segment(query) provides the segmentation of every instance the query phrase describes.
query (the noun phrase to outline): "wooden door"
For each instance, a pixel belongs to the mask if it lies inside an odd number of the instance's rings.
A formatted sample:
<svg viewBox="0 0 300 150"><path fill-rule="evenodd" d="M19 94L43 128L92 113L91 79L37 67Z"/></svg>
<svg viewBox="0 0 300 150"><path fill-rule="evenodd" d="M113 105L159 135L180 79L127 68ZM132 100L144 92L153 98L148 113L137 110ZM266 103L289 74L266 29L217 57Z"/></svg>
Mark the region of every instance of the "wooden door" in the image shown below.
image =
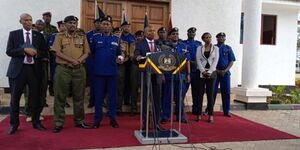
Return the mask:
<svg viewBox="0 0 300 150"><path fill-rule="evenodd" d="M169 16L169 11L170 0L143 0L145 1L137 0L97 0L98 4L105 14L112 16L113 20L113 26L116 27L120 26L122 19L122 14L125 13L127 21L131 22L131 32L134 33L138 30L143 30L144 26L144 19L146 11L148 15L148 21L156 30L162 26L167 27ZM95 17L95 0L82 0L81 21L81 27L86 31L93 29L93 21Z"/></svg>

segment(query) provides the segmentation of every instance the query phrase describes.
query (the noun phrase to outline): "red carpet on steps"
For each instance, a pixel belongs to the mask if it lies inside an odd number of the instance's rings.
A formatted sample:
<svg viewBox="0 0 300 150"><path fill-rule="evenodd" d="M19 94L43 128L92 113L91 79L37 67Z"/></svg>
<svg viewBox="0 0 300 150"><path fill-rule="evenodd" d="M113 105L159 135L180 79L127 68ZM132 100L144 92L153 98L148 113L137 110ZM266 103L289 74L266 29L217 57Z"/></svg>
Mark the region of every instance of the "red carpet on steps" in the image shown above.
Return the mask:
<svg viewBox="0 0 300 150"><path fill-rule="evenodd" d="M132 117L126 114L117 118L120 128L116 129L109 126L109 119L106 117L102 122L100 128L96 129L82 129L74 127L72 116L67 116L64 128L61 133L52 133L53 126L53 116L45 116L45 120L41 122L48 130L43 132L33 129L30 123L25 122L25 116L20 117L20 125L17 131L14 135L7 135L6 132L9 126L9 116L0 123L0 149L28 149L32 150L37 149L68 149L91 148L123 147L126 146L137 146L141 145L135 137L133 131L139 129L139 115ZM202 122L191 121L190 125L183 124L182 129L182 133L189 138L188 143L219 142L246 141L266 140L285 139L293 139L297 137L263 125L242 118L235 115L231 118L224 117L221 112L216 112L214 117L215 123L206 123L207 117L204 117ZM93 120L93 114L86 114L86 122L91 124ZM194 116L188 115L188 119L194 119ZM177 128L177 121L174 126Z"/></svg>

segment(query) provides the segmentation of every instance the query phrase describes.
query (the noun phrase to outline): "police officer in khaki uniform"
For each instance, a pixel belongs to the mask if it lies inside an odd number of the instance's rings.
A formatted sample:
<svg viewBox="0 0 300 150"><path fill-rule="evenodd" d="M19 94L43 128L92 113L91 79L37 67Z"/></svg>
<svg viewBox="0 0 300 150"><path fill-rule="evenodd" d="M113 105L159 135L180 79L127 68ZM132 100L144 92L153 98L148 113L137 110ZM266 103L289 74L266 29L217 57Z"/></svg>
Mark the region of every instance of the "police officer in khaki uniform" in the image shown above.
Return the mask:
<svg viewBox="0 0 300 150"><path fill-rule="evenodd" d="M62 130L65 119L65 112L64 107L66 100L66 98L69 92L69 88L72 87L72 92L74 112L74 120L76 127L83 128L91 128L91 126L84 124L84 93L86 78L86 73L83 64L88 55L90 51L87 39L85 33L78 30L77 26L78 24L78 18L74 16L67 16L64 20L67 30L67 32L62 33L58 33L55 40L51 50L56 53L56 62L58 65L56 69L54 83L54 92L55 96L54 107L54 121L55 127L53 130L54 133L60 132Z"/></svg>

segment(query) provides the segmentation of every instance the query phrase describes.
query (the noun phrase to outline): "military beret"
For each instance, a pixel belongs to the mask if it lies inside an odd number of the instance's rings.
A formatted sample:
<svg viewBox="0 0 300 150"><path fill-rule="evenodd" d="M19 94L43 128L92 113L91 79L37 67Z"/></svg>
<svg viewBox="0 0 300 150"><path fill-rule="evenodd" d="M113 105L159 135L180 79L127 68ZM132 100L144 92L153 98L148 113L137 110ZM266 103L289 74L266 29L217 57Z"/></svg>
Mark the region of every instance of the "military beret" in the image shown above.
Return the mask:
<svg viewBox="0 0 300 150"><path fill-rule="evenodd" d="M217 34L216 37L222 36L226 37L226 34L223 32L221 32Z"/></svg>
<svg viewBox="0 0 300 150"><path fill-rule="evenodd" d="M74 16L70 15L72 16L68 16L64 18L64 23L66 23L70 21L78 21L78 18Z"/></svg>
<svg viewBox="0 0 300 150"><path fill-rule="evenodd" d="M102 21L100 22L107 21L111 23L112 23L112 17L110 16L106 16L100 20Z"/></svg>
<svg viewBox="0 0 300 150"><path fill-rule="evenodd" d="M129 25L131 24L127 21L126 21L122 23L121 26L121 27L125 25Z"/></svg>
<svg viewBox="0 0 300 150"><path fill-rule="evenodd" d="M57 24L58 26L62 26L60 25L65 23L61 20L62 21L58 21Z"/></svg>
<svg viewBox="0 0 300 150"><path fill-rule="evenodd" d="M137 30L139 31L135 32L135 36L141 35L145 33L141 30Z"/></svg>
<svg viewBox="0 0 300 150"><path fill-rule="evenodd" d="M176 27L172 28L168 33L168 35L170 35L174 32L178 32L180 30Z"/></svg>
<svg viewBox="0 0 300 150"><path fill-rule="evenodd" d="M113 28L113 33L116 32L120 32L121 31L120 27L115 27L117 28Z"/></svg>
<svg viewBox="0 0 300 150"><path fill-rule="evenodd" d="M98 18L94 20L94 23L99 22L101 22L101 18Z"/></svg>
<svg viewBox="0 0 300 150"><path fill-rule="evenodd" d="M188 29L187 32L196 32L197 29L194 27L192 27Z"/></svg>
<svg viewBox="0 0 300 150"><path fill-rule="evenodd" d="M166 31L166 28L164 27L160 27L162 28L159 28L157 32L164 31Z"/></svg>
<svg viewBox="0 0 300 150"><path fill-rule="evenodd" d="M41 15L43 16L48 15L51 17L52 16L51 12L45 12Z"/></svg>

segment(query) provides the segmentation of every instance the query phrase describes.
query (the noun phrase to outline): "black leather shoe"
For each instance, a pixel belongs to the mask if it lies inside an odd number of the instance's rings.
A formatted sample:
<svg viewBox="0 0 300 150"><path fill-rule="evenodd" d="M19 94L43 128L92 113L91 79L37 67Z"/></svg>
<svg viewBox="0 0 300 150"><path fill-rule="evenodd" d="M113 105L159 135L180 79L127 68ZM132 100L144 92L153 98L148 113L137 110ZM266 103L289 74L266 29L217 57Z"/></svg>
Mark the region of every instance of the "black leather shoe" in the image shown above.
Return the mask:
<svg viewBox="0 0 300 150"><path fill-rule="evenodd" d="M196 122L200 122L201 121L201 117L197 115L196 119L195 120Z"/></svg>
<svg viewBox="0 0 300 150"><path fill-rule="evenodd" d="M114 128L119 128L119 126L116 120L110 120L110 125Z"/></svg>
<svg viewBox="0 0 300 150"><path fill-rule="evenodd" d="M55 126L55 128L51 131L54 133L58 133L64 128L61 126Z"/></svg>
<svg viewBox="0 0 300 150"><path fill-rule="evenodd" d="M162 124L166 124L167 123L167 119L161 119L160 123Z"/></svg>
<svg viewBox="0 0 300 150"><path fill-rule="evenodd" d="M43 131L47 129L41 124L39 123L34 125L33 124L33 128L38 130Z"/></svg>
<svg viewBox="0 0 300 150"><path fill-rule="evenodd" d="M71 107L69 103L66 102L65 105L66 108L70 108Z"/></svg>
<svg viewBox="0 0 300 150"><path fill-rule="evenodd" d="M81 123L83 124L76 125L76 127L86 129L91 129L95 127L88 125L84 123Z"/></svg>
<svg viewBox="0 0 300 150"><path fill-rule="evenodd" d="M7 134L11 135L15 133L18 127L19 126L10 126L9 131L8 129Z"/></svg>
<svg viewBox="0 0 300 150"><path fill-rule="evenodd" d="M100 123L94 123L93 126L93 128L99 128L100 127Z"/></svg>
<svg viewBox="0 0 300 150"><path fill-rule="evenodd" d="M231 113L225 113L224 116L229 117L229 118L232 117Z"/></svg>

